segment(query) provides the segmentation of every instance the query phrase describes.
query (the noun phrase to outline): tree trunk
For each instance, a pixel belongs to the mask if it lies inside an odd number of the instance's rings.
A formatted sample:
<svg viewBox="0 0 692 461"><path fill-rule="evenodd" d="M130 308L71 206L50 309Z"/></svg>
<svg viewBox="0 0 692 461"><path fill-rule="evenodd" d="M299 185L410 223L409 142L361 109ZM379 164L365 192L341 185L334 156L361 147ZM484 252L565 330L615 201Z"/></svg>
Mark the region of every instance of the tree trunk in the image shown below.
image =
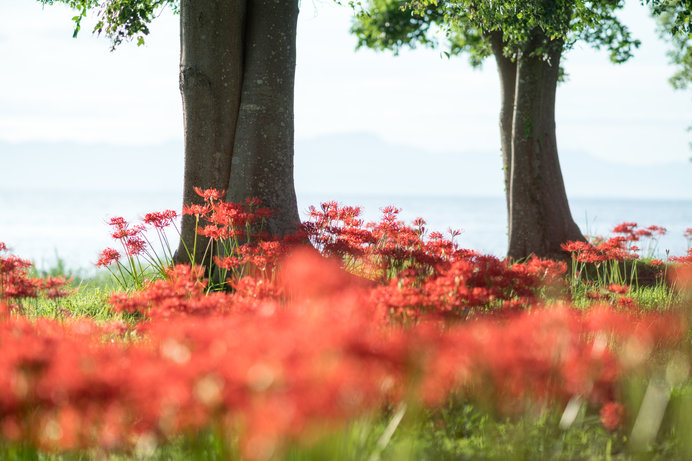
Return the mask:
<svg viewBox="0 0 692 461"><path fill-rule="evenodd" d="M501 88L501 104L499 120L500 127L504 182L508 220L510 215L510 177L512 161L512 129L515 97L516 75L516 63L511 58L504 55L504 44L502 31L492 31L487 37L491 45L491 48L497 64Z"/></svg>
<svg viewBox="0 0 692 461"><path fill-rule="evenodd" d="M549 41L541 31L535 31L518 55L516 65L515 99L512 123L512 140L509 183L509 241L508 256L513 259L521 259L533 255L550 258L562 258L566 256L560 245L569 240L585 240L573 219L570 212L559 162L555 130L555 99L563 41ZM547 53L547 59L537 51L540 47Z"/></svg>
<svg viewBox="0 0 692 461"><path fill-rule="evenodd" d="M295 230L299 222L293 179L293 104L296 28L299 0L180 0L181 47L180 86L183 103L185 158L183 204L201 203L193 187L227 190L227 199L234 201L256 196L276 212L267 225L271 233L284 234ZM181 237L189 246L194 239L195 221L194 216L184 216L182 222ZM188 262L187 251L181 240L175 262ZM198 251L205 246L198 243ZM195 259L199 262L200 252Z"/></svg>
<svg viewBox="0 0 692 461"><path fill-rule="evenodd" d="M296 34L298 7L296 0L249 0L245 39L245 65L239 114L233 153L232 167L228 187L228 199L235 202L254 196L261 198L264 204L276 213L269 221L268 232L279 235L295 231L299 222L293 178L294 138L294 80L296 60Z"/></svg>

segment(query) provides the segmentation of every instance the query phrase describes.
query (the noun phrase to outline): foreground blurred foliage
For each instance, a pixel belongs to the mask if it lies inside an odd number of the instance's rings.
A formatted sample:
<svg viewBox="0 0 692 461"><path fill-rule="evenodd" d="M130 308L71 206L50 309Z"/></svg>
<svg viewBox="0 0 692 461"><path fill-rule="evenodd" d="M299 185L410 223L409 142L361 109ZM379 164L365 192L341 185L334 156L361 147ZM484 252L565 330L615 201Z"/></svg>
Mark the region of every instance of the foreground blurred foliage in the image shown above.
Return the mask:
<svg viewBox="0 0 692 461"><path fill-rule="evenodd" d="M685 459L692 456L692 387L690 379L690 254L665 261L652 260L653 252L635 247L665 230L623 222L613 238L564 243L573 256L570 264L536 258L514 263L460 248L454 238L427 232L422 218L409 225L398 220L398 210L387 207L378 223L363 223L356 208L327 203L313 210L301 234L278 240L262 233L262 220L270 213L253 200L243 205L223 204L215 191L199 191L207 204L184 210L197 218L201 245L207 247L202 265L169 267L170 250L154 250L145 225L157 232L175 222L173 212L147 215L145 224L134 226L116 217L113 236L123 244L123 253L107 249L98 264L110 267L124 291L83 282L69 289L64 277L41 278L30 272L30 264L10 254L0 258L0 397L0 459L74 460L83 459L395 459L628 459L632 457ZM651 275L647 283L638 283L643 273Z"/></svg>

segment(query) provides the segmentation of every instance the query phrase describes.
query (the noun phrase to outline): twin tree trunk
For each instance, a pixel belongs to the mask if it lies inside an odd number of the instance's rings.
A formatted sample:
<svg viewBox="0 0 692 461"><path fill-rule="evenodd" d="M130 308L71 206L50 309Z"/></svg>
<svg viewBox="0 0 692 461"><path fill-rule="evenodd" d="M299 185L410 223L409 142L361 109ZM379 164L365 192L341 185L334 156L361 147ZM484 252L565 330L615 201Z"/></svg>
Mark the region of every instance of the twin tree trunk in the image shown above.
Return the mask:
<svg viewBox="0 0 692 461"><path fill-rule="evenodd" d="M565 259L565 254L559 245L568 241L585 239L571 216L558 157L555 128L555 98L559 72L559 63L563 48L563 41L549 41L542 32L536 30L513 61L503 54L502 33L494 33L490 37L493 53L496 59L502 90L500 122L503 164L509 228L508 257L517 260L533 254L540 257Z"/></svg>
<svg viewBox="0 0 692 461"><path fill-rule="evenodd" d="M294 231L299 223L293 176L294 113L293 108L298 0L181 0L181 53L180 86L183 102L185 142L184 204L201 203L193 187L227 190L227 200L237 202L249 197L258 197L276 213L269 221L268 231L281 235ZM498 67L502 90L500 124L509 224L509 258L520 259L533 254L543 257L562 257L561 242L584 239L570 213L557 153L554 114L556 89L563 43L549 40L537 30L513 61L503 56L502 34L494 33L489 37ZM194 238L194 216L184 216L182 224L182 240L192 242ZM176 260L183 263L188 257L181 241Z"/></svg>
<svg viewBox="0 0 692 461"><path fill-rule="evenodd" d="M201 203L193 188L226 190L228 201L239 202L249 197L257 197L276 213L268 221L268 232L280 235L295 231L299 221L293 178L294 128L294 93L298 0L180 0L181 39L180 87L183 103L185 158L183 204ZM195 221L193 216L183 216L181 238L188 243L194 241ZM187 253L181 241L176 258L180 262L187 261Z"/></svg>

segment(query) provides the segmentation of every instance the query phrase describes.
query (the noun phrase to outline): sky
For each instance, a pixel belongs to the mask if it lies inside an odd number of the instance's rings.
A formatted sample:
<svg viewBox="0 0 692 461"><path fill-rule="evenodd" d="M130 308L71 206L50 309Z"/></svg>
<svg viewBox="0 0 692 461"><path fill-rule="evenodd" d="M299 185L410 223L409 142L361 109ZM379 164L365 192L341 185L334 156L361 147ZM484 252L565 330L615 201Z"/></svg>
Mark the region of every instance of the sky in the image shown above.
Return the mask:
<svg viewBox="0 0 692 461"><path fill-rule="evenodd" d="M152 24L151 34L142 48L129 43L110 53L108 39L91 35L88 23L77 39L72 39L72 12L61 4L44 8L35 0L1 0L0 9L0 141L16 143L43 142L101 143L124 146L157 145L182 139L182 108L178 85L179 45L178 18L166 11ZM392 145L437 152L499 152L498 122L499 86L494 62L487 61L482 70L472 70L463 56L447 59L437 50L404 51L397 57L368 50L354 51L356 39L349 33L352 11L329 0L302 0L298 31L298 61L296 73L296 137L298 142L335 134L368 133ZM565 66L570 79L558 89L557 116L558 143L561 151L578 151L615 163L642 165L686 161L692 153L688 145L692 135L685 129L692 124L692 93L672 90L666 79L675 71L666 61L666 44L654 35L654 24L638 1L630 1L622 16L643 44L631 61L619 67L608 62L607 54L579 45L566 56Z"/></svg>

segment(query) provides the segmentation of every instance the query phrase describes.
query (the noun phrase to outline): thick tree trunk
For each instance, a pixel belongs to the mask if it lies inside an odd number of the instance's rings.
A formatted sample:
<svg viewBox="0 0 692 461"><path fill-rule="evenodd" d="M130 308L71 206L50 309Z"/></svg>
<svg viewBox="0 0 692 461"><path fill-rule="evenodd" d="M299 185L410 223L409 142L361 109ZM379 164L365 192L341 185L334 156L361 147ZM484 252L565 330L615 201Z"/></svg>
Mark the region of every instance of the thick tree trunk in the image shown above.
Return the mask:
<svg viewBox="0 0 692 461"><path fill-rule="evenodd" d="M509 237L508 256L513 259L524 258L532 254L542 257L562 258L566 255L559 245L570 240L584 240L583 236L573 219L570 212L559 162L555 130L555 98L563 43L559 41L549 42L542 32L536 30L517 57L515 96L512 130L512 152L510 166ZM547 59L536 52L540 46L547 51Z"/></svg>
<svg viewBox="0 0 692 461"><path fill-rule="evenodd" d="M274 234L282 235L295 230L299 222L293 178L294 136L294 80L296 60L296 32L298 12L297 0L249 0L248 7L245 40L245 65L241 100L228 189L228 200L239 201L247 197L257 196L276 213L269 221L269 231Z"/></svg>
<svg viewBox="0 0 692 461"><path fill-rule="evenodd" d="M504 43L501 31L493 31L487 37L490 43L493 54L495 58L500 79L501 93L501 104L499 120L500 127L503 168L507 212L508 220L510 213L510 177L512 161L512 130L515 98L516 76L516 62L504 55Z"/></svg>
<svg viewBox="0 0 692 461"><path fill-rule="evenodd" d="M180 88L183 101L185 148L185 165L183 195L183 204L201 203L193 187L227 190L227 199L235 201L255 196L277 213L270 219L269 230L280 235L295 230L299 222L293 179L293 104L296 28L299 0L180 0L181 45ZM182 239L190 246L194 238L195 218L186 215L182 222ZM177 262L187 262L187 252L181 241L176 258ZM204 245L198 244L197 263Z"/></svg>

